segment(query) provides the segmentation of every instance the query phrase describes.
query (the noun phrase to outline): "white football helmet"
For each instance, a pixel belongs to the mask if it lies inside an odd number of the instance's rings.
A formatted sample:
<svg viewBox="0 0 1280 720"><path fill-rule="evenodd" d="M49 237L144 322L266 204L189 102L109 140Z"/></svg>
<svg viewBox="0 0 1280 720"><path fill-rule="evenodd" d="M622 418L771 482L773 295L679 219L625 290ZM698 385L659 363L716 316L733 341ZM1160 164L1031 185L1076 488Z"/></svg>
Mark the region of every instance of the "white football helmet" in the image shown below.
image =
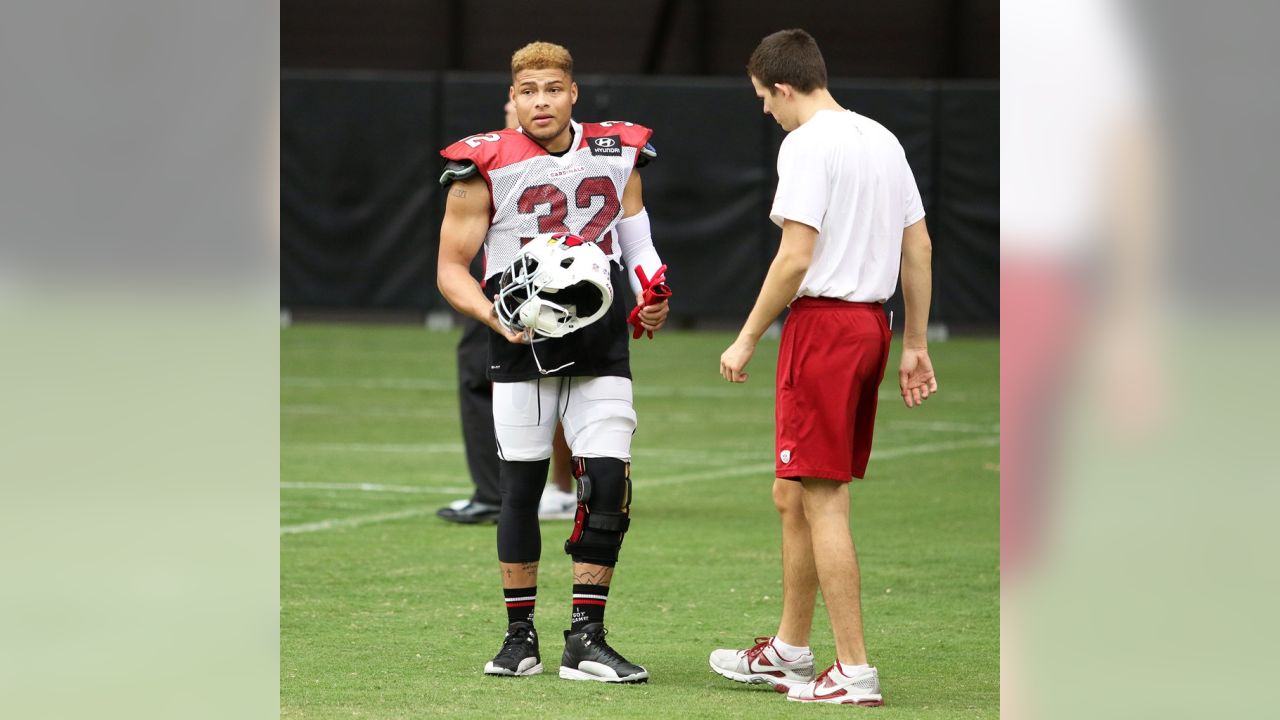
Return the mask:
<svg viewBox="0 0 1280 720"><path fill-rule="evenodd" d="M553 338L561 337L589 325L604 316L613 301L609 260L600 248L574 234L539 234L522 247L511 264L501 275L495 308L500 323L513 333L530 328L539 336Z"/></svg>

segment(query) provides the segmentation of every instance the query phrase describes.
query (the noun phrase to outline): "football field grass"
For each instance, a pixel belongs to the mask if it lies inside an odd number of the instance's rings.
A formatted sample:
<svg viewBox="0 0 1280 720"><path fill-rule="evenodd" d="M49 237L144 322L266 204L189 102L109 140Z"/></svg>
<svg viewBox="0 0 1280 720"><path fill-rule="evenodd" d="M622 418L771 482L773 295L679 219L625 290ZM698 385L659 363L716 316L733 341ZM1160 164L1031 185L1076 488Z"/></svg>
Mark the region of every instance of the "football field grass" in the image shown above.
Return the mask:
<svg viewBox="0 0 1280 720"><path fill-rule="evenodd" d="M778 343L765 339L751 363L749 383L731 386L718 376L718 356L733 338L728 332L668 332L632 344L638 426L633 445L633 525L627 535L606 616L611 645L651 673L650 683L623 687L558 679L561 631L569 626L570 562L562 550L569 522L544 522L537 616L545 674L527 678L485 678L480 670L499 648L506 623L497 568L494 526L456 526L434 517L436 508L470 493L458 420L454 348L459 334L405 326L301 325L281 330L281 714L290 718L672 718L809 717L867 712L883 718L997 718L999 713L998 342L993 339L953 339L930 347L942 391L922 407L907 411L896 394L897 336L884 384L868 478L852 485L851 525L862 567L864 612L870 661L879 667L886 706L872 709L793 703L763 687L733 683L709 671L707 656L716 647L749 647L754 636L773 634L780 609L780 530L772 504L773 378ZM834 651L825 609L820 600L812 639L820 670L831 663Z"/></svg>

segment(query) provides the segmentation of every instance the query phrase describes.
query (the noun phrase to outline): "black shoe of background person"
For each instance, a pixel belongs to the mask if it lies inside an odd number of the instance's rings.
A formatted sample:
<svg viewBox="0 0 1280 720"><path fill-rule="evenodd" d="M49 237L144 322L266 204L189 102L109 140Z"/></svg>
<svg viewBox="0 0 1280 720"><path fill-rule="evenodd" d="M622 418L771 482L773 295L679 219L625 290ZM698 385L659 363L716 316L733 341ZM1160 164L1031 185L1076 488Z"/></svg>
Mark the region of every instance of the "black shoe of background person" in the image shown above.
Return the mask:
<svg viewBox="0 0 1280 720"><path fill-rule="evenodd" d="M462 524L496 523L498 518L500 506L481 503L471 500L467 500L462 504L454 503L439 509L435 515L446 521Z"/></svg>
<svg viewBox="0 0 1280 720"><path fill-rule="evenodd" d="M562 679L595 681L610 683L644 683L650 678L646 669L625 659L604 640L607 632L602 623L591 623L577 631L565 630L565 646L559 674Z"/></svg>

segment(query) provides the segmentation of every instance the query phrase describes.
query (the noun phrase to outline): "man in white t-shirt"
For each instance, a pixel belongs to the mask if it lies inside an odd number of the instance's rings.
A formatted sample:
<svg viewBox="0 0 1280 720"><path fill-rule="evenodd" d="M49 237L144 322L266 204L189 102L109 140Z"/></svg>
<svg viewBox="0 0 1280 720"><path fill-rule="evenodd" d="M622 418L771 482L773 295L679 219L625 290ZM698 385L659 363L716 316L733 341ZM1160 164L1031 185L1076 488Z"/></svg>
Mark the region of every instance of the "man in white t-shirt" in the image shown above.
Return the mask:
<svg viewBox="0 0 1280 720"><path fill-rule="evenodd" d="M868 664L863 635L858 564L849 528L849 481L863 477L870 452L878 391L887 363L891 333L883 309L901 273L906 313L899 379L903 401L911 409L938 390L927 348L926 332L931 290L931 244L917 187L899 141L879 123L842 108L828 92L825 64L814 38L798 28L766 36L751 56L747 71L764 108L788 133L778 156L779 182L770 218L782 228L782 240L755 305L736 341L721 355L720 370L726 381L742 383L759 338L789 303L791 310L784 327L777 370L775 503L781 515L783 534L783 613L777 634L745 650L715 650L709 660L714 671L739 682L767 683L796 701L875 706L883 703L876 669ZM809 641L817 588L821 587L835 637L836 663L816 677Z"/></svg>

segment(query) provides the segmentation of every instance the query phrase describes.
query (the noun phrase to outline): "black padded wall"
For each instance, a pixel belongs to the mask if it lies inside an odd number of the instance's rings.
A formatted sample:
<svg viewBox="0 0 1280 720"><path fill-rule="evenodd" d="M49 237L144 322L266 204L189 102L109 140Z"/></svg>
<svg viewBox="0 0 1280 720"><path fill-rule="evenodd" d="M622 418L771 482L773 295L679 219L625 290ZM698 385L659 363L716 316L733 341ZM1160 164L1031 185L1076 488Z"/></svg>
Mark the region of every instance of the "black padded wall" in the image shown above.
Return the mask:
<svg viewBox="0 0 1280 720"><path fill-rule="evenodd" d="M434 285L435 245L439 227L438 156L438 81L430 75L395 79L290 77L281 87L281 303L292 306L401 308L428 309L440 301Z"/></svg>
<svg viewBox="0 0 1280 720"><path fill-rule="evenodd" d="M435 262L443 197L436 183L440 167L439 148L462 137L501 127L509 80L502 74L443 73L395 77L318 76L287 73L282 90L282 304L293 307L384 308L426 312L447 307L435 289ZM739 323L752 305L781 233L767 218L776 181L776 150L784 136L745 81L736 79L582 75L575 117L583 121L628 120L652 127L659 159L641 173L657 243L679 297L673 308L674 322ZM973 328L998 325L998 87L993 84L833 80L830 90L839 102L886 125L903 144L921 190L935 247L934 319ZM900 297L890 303L900 313Z"/></svg>
<svg viewBox="0 0 1280 720"><path fill-rule="evenodd" d="M995 86L987 83L941 88L938 93L936 200L929 226L934 238L934 296L939 320L959 327L986 326L999 319L999 99Z"/></svg>
<svg viewBox="0 0 1280 720"><path fill-rule="evenodd" d="M767 120L759 111L759 102L741 81L705 79L690 80L619 78L603 86L608 118L638 122L654 129L653 143L660 156L642 172L646 204L650 214L656 244L669 267L668 279L689 301L674 304L672 320L720 317L741 317L749 310L771 256L767 215L767 193L771 179L766 162Z"/></svg>
<svg viewBox="0 0 1280 720"><path fill-rule="evenodd" d="M805 27L819 42L832 77L933 78L997 78L999 71L999 0L670 0L630 0L625 3L602 3L597 0L558 0L540 5L518 0L281 0L281 62L285 69L379 69L383 70L505 72L512 51L533 39L562 43L572 50L580 73L741 76L748 56L762 37L781 28Z"/></svg>

